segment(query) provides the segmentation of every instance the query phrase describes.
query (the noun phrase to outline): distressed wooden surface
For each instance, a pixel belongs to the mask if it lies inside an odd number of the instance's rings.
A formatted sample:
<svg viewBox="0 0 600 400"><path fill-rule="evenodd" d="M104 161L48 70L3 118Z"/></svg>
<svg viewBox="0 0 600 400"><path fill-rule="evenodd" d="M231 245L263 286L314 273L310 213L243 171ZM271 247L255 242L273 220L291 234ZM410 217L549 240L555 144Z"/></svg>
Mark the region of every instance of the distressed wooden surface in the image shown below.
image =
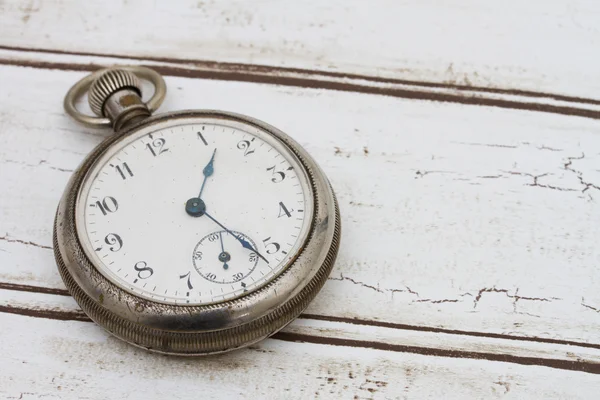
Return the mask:
<svg viewBox="0 0 600 400"><path fill-rule="evenodd" d="M473 0L421 1L380 0L365 2L358 0L317 1L262 1L258 2L195 0L167 2L137 0L79 1L3 0L0 4L0 46L46 49L59 51L199 61L205 60L321 70L446 84L532 90L596 98L600 87L596 72L600 69L600 58L596 56L600 43L600 5L594 0L550 1L546 0L487 2Z"/></svg>
<svg viewBox="0 0 600 400"><path fill-rule="evenodd" d="M443 398L521 398L528 397L553 398L584 398L598 388L595 375L545 368L462 359L454 359L358 348L344 348L312 343L291 343L284 339L271 339L257 346L231 354L199 360L160 356L144 352L106 335L91 323L49 320L8 315L2 318L7 325L5 333L12 341L12 346L3 349L4 357L10 360L10 377L0 378L3 384L0 393L5 398L76 398L80 399L113 398L327 398ZM26 329L45 333L26 337L21 334Z"/></svg>
<svg viewBox="0 0 600 400"><path fill-rule="evenodd" d="M533 5L501 8L510 21L494 16L492 7L473 3L421 4L407 7L397 21L424 16L431 9L438 10L435 38L443 32L451 46L429 40L395 41L372 28L401 13L365 10L347 3L307 7L297 15L276 19L263 3L251 6L177 2L158 15L148 7L136 27L123 27L128 34L106 33L107 25L121 26L124 17L88 2L74 3L37 2L18 4L0 1L0 282L0 398L103 398L196 397L199 390L211 397L360 398L595 398L600 384L600 296L598 292L600 252L600 101L593 97L598 57L576 64L597 41L597 27L591 25L598 5L581 2L547 5L543 18ZM88 320L65 290L56 269L51 250L52 218L64 185L82 158L109 133L79 127L62 112L63 93L78 79L98 65L144 63L164 73L170 90L162 111L190 108L218 108L248 114L272 123L296 138L321 164L339 194L344 230L339 258L329 281L302 317L274 337L247 351L199 360L171 358L144 353L112 338ZM475 82L452 81L446 63L478 72ZM481 32L486 20L492 52L481 52L482 44L466 33ZM513 52L535 44L535 54L518 57ZM472 25L456 28L458 19L476 18ZM122 7L135 10L136 1ZM408 27L399 23L396 34Z"/></svg>

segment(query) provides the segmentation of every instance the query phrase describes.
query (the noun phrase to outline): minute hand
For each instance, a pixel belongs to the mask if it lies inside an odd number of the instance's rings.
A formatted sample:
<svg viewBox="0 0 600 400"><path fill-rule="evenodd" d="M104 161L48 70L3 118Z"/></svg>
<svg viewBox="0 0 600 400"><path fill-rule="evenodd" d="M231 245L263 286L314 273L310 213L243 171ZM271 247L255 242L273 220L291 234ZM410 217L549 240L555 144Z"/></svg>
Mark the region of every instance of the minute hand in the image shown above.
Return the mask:
<svg viewBox="0 0 600 400"><path fill-rule="evenodd" d="M204 214L222 228L228 233L238 240L242 245L245 248L250 250L254 252L268 264L270 262L255 249L253 247L250 243L241 237L237 236L222 224L209 214L205 212Z"/></svg>

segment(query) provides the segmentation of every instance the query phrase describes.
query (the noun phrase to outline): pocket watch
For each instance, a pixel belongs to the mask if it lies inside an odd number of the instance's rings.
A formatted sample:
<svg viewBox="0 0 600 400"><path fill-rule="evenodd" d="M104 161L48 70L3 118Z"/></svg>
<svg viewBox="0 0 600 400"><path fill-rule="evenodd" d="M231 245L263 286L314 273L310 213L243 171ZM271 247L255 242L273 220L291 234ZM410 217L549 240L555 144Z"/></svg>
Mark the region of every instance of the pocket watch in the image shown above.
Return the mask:
<svg viewBox="0 0 600 400"><path fill-rule="evenodd" d="M181 355L202 355L229 351L253 344L277 332L301 313L325 283L335 261L340 241L340 215L335 195L323 171L300 145L281 131L259 120L238 114L212 110L193 110L173 112L152 116L166 95L166 83L156 71L139 66L101 69L77 82L66 95L64 105L67 114L85 125L97 127L112 126L115 133L98 145L85 159L72 176L59 203L54 226L54 253L60 274L68 290L89 317L112 334L134 345L156 352ZM155 88L152 98L144 104L141 96L142 80L152 83ZM74 103L86 94L94 117L80 112Z"/></svg>

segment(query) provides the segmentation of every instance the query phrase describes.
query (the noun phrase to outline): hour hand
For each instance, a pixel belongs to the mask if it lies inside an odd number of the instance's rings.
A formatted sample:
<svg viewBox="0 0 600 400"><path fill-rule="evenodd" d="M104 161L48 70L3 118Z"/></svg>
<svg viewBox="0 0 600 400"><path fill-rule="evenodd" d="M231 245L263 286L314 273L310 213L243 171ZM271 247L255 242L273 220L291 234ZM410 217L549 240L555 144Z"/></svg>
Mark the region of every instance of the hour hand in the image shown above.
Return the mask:
<svg viewBox="0 0 600 400"><path fill-rule="evenodd" d="M206 206L203 200L201 200L201 196L207 180L214 172L214 160L216 152L216 148L215 148L209 161L203 169L203 173L204 177L200 191L198 197L193 197L189 199L186 203L185 209L187 213L191 216L195 217L199 217L203 215L206 209Z"/></svg>
<svg viewBox="0 0 600 400"><path fill-rule="evenodd" d="M203 170L203 175L206 177L208 177L212 175L214 171L213 164L216 151L216 148L215 148L212 155L210 160Z"/></svg>
<svg viewBox="0 0 600 400"><path fill-rule="evenodd" d="M204 168L203 171L204 179L199 193L198 198L201 198L202 193L208 177L212 175L214 172L214 165L213 165L216 152L216 147L213 152L210 160Z"/></svg>

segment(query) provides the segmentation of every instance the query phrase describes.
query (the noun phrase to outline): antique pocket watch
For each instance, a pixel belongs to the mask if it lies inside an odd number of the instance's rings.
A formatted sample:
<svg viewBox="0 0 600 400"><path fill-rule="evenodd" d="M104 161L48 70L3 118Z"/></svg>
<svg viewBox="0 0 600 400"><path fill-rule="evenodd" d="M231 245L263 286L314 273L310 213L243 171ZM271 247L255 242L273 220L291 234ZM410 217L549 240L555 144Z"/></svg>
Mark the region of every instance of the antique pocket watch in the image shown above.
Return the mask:
<svg viewBox="0 0 600 400"><path fill-rule="evenodd" d="M233 113L209 110L180 111L151 116L166 95L165 82L158 73L147 68L135 66L104 69L87 76L72 87L65 98L64 106L69 115L88 126L112 126L116 133L105 140L85 159L71 178L58 207L54 229L54 251L60 274L70 292L87 315L114 335L130 343L156 352L184 355L199 355L223 352L247 346L277 332L301 313L324 284L336 258L340 237L340 217L336 199L325 174L301 146L281 131L261 121ZM100 117L85 116L75 108L75 101L87 92L91 110ZM150 81L156 87L152 99L146 103L142 102L140 79Z"/></svg>

